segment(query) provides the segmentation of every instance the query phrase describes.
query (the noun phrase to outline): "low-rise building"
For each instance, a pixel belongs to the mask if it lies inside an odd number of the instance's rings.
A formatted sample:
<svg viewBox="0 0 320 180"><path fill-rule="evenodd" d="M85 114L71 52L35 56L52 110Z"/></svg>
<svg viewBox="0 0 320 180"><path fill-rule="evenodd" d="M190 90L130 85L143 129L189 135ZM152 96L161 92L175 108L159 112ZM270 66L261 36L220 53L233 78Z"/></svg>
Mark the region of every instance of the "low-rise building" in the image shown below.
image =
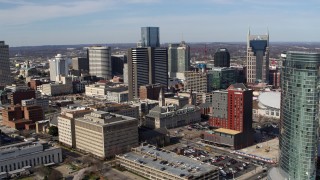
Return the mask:
<svg viewBox="0 0 320 180"><path fill-rule="evenodd" d="M138 119L130 117L102 111L95 111L90 114L83 115L84 117L75 119L75 132L76 148L83 151L91 153L96 156L104 159L115 155L129 151L132 147L136 147L138 144Z"/></svg>
<svg viewBox="0 0 320 180"><path fill-rule="evenodd" d="M89 85L85 87L85 95L87 96L96 98L106 100L110 102L114 102L118 103L127 102L128 100L128 87L124 86L114 86L114 84L110 84L110 87L108 84L104 84L98 83L97 84Z"/></svg>
<svg viewBox="0 0 320 180"><path fill-rule="evenodd" d="M42 144L38 142L32 142L29 141L25 142L3 146L0 147L0 172L8 172L8 173L28 167L33 167L43 165L50 165L60 163L62 162L62 152L61 148L53 147L47 144Z"/></svg>
<svg viewBox="0 0 320 180"><path fill-rule="evenodd" d="M200 162L184 156L178 155L172 152L165 150L159 149L154 146L145 145L135 148L133 148L131 152L121 155L117 155L116 158L119 162L121 166L148 179L165 179L186 180L205 179L210 180L214 180L219 178L219 172L217 167L201 163Z"/></svg>
<svg viewBox="0 0 320 180"><path fill-rule="evenodd" d="M248 144L247 138L242 132L228 129L220 128L219 129L208 131L203 132L203 139L205 143L212 144L216 144L224 146L230 147L233 149L239 149L244 148L252 144Z"/></svg>

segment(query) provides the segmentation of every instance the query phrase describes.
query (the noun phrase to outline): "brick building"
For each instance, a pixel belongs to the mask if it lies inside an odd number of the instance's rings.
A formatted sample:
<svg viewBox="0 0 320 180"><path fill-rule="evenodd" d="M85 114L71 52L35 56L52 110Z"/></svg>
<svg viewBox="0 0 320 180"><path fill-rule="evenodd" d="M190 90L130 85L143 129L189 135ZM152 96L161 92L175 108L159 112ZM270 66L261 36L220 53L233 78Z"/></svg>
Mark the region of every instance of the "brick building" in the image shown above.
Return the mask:
<svg viewBox="0 0 320 180"><path fill-rule="evenodd" d="M16 105L14 106L8 107L2 110L3 121L3 125L5 125L19 130L26 129L34 129L35 127L35 122L42 120L43 120L44 116L43 111L41 106L26 106Z"/></svg>
<svg viewBox="0 0 320 180"><path fill-rule="evenodd" d="M237 131L237 138L243 140L241 145L238 144L236 148L245 147L250 145L253 143L252 116L252 102L253 92L251 89L247 89L243 83L239 83L228 86L230 87L225 91L214 91L212 103L213 103L213 113L209 120L209 125L213 127L227 129ZM227 133L229 131L223 131ZM210 134L215 134L214 132Z"/></svg>
<svg viewBox="0 0 320 180"><path fill-rule="evenodd" d="M150 85L146 85L140 86L139 91L139 97L141 100L148 99L154 100L158 100L160 91L161 88L165 89L167 88L160 84L148 84Z"/></svg>
<svg viewBox="0 0 320 180"><path fill-rule="evenodd" d="M31 89L17 89L10 94L10 99L11 105L21 104L21 102L22 100L36 98L35 90Z"/></svg>

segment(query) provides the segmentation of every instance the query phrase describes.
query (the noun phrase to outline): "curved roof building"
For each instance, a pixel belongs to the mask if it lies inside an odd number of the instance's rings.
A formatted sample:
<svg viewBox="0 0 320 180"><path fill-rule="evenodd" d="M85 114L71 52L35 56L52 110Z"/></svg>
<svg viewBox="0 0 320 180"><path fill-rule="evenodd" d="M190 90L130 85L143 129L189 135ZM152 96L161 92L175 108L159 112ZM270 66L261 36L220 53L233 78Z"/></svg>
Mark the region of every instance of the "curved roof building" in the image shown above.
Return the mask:
<svg viewBox="0 0 320 180"><path fill-rule="evenodd" d="M259 102L259 107L261 108L276 109L280 109L280 105L281 93L279 92L263 92L265 93L261 93L258 98Z"/></svg>

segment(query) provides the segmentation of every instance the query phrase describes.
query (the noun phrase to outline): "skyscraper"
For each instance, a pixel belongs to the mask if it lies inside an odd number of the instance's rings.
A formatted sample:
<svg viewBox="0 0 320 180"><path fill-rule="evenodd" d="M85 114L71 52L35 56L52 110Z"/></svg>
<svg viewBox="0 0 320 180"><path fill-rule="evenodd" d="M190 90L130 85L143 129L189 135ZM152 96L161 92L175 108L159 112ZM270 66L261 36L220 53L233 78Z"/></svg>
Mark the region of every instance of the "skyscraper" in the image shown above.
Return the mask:
<svg viewBox="0 0 320 180"><path fill-rule="evenodd" d="M89 60L87 58L81 57L74 57L76 58L72 58L72 66L73 70L77 71L78 76L79 75L84 72L87 72L88 74L89 68Z"/></svg>
<svg viewBox="0 0 320 180"><path fill-rule="evenodd" d="M132 48L128 50L128 76L129 96L129 100L139 97L139 89L141 85L154 84L158 83L164 87L168 87L168 67L167 48L156 48L148 47L146 48Z"/></svg>
<svg viewBox="0 0 320 180"><path fill-rule="evenodd" d="M111 49L110 47L102 46L95 46L93 47L89 47L88 50L89 67L89 71L90 75L94 75L105 79L111 79L112 77L112 70L111 65L112 67L111 60Z"/></svg>
<svg viewBox="0 0 320 180"><path fill-rule="evenodd" d="M189 70L190 62L190 47L183 41L179 44L169 44L168 51L168 69L170 76L171 77L175 77L175 74L178 72L182 72L187 71Z"/></svg>
<svg viewBox="0 0 320 180"><path fill-rule="evenodd" d="M219 49L218 49L214 55L214 67L230 67L230 54L226 48L221 48Z"/></svg>
<svg viewBox="0 0 320 180"><path fill-rule="evenodd" d="M12 81L12 79L10 71L10 67L9 52L9 46L5 44L5 42L4 41L0 41L0 65L1 63L0 70L0 86L5 86L11 83Z"/></svg>
<svg viewBox="0 0 320 180"><path fill-rule="evenodd" d="M57 54L55 57L55 58L49 60L50 76L50 80L52 81L56 81L56 77L60 75L68 75L68 63L66 57L62 56L61 54Z"/></svg>
<svg viewBox="0 0 320 180"><path fill-rule="evenodd" d="M317 144L319 124L319 82L320 53L293 52L291 51L281 55L284 59L281 74L281 103L279 149L280 149L279 158L279 167L271 170L268 175L268 179L315 180L316 174Z"/></svg>
<svg viewBox="0 0 320 180"><path fill-rule="evenodd" d="M247 39L247 58L246 62L247 68L247 83L249 84L253 84L259 82L268 82L269 76L269 34L265 35L251 35L249 29Z"/></svg>
<svg viewBox="0 0 320 180"><path fill-rule="evenodd" d="M141 35L142 47L160 47L160 42L159 31L159 27L141 27Z"/></svg>

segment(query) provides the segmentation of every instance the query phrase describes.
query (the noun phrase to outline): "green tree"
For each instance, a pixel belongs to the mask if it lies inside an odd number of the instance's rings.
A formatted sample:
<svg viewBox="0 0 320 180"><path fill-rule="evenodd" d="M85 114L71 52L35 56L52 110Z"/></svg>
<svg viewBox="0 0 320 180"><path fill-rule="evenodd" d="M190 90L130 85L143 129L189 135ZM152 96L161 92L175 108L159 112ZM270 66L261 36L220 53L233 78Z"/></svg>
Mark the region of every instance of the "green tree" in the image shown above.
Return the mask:
<svg viewBox="0 0 320 180"><path fill-rule="evenodd" d="M58 127L54 126L50 126L52 127L49 127L49 132L48 133L53 136L58 136Z"/></svg>

